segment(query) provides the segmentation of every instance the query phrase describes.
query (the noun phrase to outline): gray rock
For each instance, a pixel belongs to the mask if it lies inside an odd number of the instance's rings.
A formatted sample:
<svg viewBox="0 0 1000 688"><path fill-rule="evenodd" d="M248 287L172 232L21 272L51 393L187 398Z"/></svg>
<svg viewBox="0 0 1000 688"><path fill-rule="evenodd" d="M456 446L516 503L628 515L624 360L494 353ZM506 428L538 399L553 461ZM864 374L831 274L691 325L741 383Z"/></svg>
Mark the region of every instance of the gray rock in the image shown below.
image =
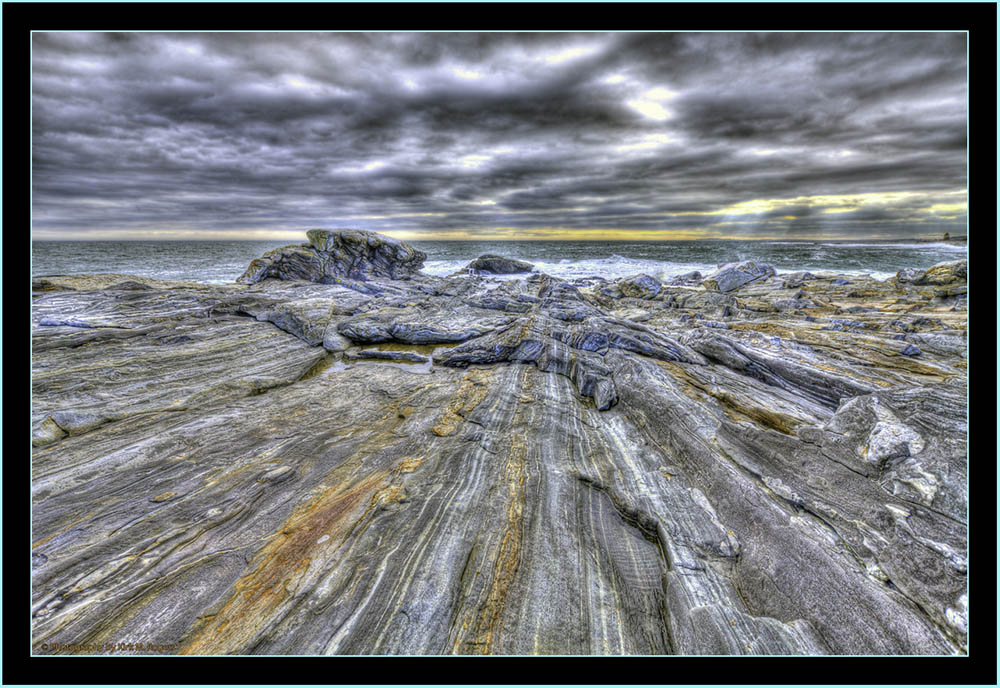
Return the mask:
<svg viewBox="0 0 1000 688"><path fill-rule="evenodd" d="M42 319L38 322L38 326L66 327L83 328L88 329L93 327L92 324L71 318L67 319L59 318L47 317Z"/></svg>
<svg viewBox="0 0 1000 688"><path fill-rule="evenodd" d="M730 263L722 266L718 271L702 281L701 286L710 291L725 292L732 291L752 282L772 276L776 274L774 267L767 264L759 264L753 261L746 261L738 263Z"/></svg>
<svg viewBox="0 0 1000 688"><path fill-rule="evenodd" d="M534 271L534 266L530 263L493 254L483 254L466 266L465 270L475 273L490 274L514 274Z"/></svg>
<svg viewBox="0 0 1000 688"><path fill-rule="evenodd" d="M333 301L328 298L318 297L280 303L256 316L258 320L271 322L281 329L294 335L313 346L320 344L324 341L324 336L331 318L333 309Z"/></svg>
<svg viewBox="0 0 1000 688"><path fill-rule="evenodd" d="M927 269L919 278L914 281L915 284L940 285L948 285L966 281L967 279L967 260L961 260L941 262Z"/></svg>
<svg viewBox="0 0 1000 688"><path fill-rule="evenodd" d="M967 281L967 266L969 262L965 259L958 260L941 262L925 270L909 268L898 271L894 279L897 284L909 284L921 286L928 285L939 286L950 285Z"/></svg>
<svg viewBox="0 0 1000 688"><path fill-rule="evenodd" d="M669 283L673 285L684 285L700 283L704 278L704 277L700 271L690 271L690 272L675 276L670 279Z"/></svg>
<svg viewBox="0 0 1000 688"><path fill-rule="evenodd" d="M792 288L801 287L805 282L819 279L817 276L807 271L799 271L780 275L785 284L785 288Z"/></svg>
<svg viewBox="0 0 1000 688"><path fill-rule="evenodd" d="M426 363L430 361L429 357L420 354L415 352L369 349L365 349L354 352L349 352L344 354L344 358L354 360L373 359L393 361L400 361L418 363Z"/></svg>
<svg viewBox="0 0 1000 688"><path fill-rule="evenodd" d="M662 286L658 279L645 274L640 274L619 280L616 284L623 296L631 298L651 299L657 296L661 292Z"/></svg>
<svg viewBox="0 0 1000 688"><path fill-rule="evenodd" d="M342 352L350 348L353 344L351 340L339 334L336 328L338 324L331 323L324 332L322 343L323 348L331 352Z"/></svg>
<svg viewBox="0 0 1000 688"><path fill-rule="evenodd" d="M353 342L364 343L392 342L393 336L391 331L392 325L373 318L364 318L340 322L337 326L337 333Z"/></svg>
<svg viewBox="0 0 1000 688"><path fill-rule="evenodd" d="M268 278L287 280L304 280L329 284L337 283L338 278L356 281L364 281L376 278L403 279L418 272L426 258L426 254L401 241L370 231L369 230L311 230L307 232L309 244L302 246L292 246L276 249L253 261L244 273L237 281L241 283L256 283Z"/></svg>

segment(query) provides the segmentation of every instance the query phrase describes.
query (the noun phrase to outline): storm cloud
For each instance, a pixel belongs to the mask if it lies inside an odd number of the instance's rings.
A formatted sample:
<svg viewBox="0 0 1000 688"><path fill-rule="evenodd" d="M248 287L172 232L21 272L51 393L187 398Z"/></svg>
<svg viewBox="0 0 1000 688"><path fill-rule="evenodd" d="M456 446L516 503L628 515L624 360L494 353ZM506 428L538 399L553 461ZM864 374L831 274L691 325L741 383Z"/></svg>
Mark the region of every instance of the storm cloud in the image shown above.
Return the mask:
<svg viewBox="0 0 1000 688"><path fill-rule="evenodd" d="M396 33L34 33L32 43L32 216L34 238L277 238L314 227L351 227L386 232L402 238L473 238L911 237L966 233L967 81L965 33L711 33Z"/></svg>

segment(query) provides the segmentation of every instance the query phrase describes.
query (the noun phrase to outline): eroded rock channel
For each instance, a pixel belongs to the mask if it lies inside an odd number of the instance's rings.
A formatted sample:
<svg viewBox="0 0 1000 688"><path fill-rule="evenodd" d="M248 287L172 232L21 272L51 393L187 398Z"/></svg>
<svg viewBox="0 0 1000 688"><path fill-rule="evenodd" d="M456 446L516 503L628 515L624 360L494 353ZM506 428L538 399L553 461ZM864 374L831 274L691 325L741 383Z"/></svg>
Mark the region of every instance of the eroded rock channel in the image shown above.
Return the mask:
<svg viewBox="0 0 1000 688"><path fill-rule="evenodd" d="M311 232L309 245L279 250L254 263L239 284L214 286L121 275L51 276L35 280L33 296L32 624L34 648L111 643L151 643L177 654L947 654L966 652L967 269L963 260L889 279L783 274L751 262L661 284L643 275L616 283L596 278L567 282L534 271L501 278L478 272L438 278L421 274L422 253L368 233Z"/></svg>

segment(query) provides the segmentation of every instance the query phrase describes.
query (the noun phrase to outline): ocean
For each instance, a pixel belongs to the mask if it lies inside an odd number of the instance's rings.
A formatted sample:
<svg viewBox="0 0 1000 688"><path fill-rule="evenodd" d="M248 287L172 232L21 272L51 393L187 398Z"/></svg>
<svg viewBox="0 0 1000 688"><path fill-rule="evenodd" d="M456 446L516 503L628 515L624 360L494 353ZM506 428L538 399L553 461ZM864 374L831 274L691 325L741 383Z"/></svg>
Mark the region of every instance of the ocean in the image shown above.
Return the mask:
<svg viewBox="0 0 1000 688"><path fill-rule="evenodd" d="M869 275L883 281L903 268L926 268L939 262L968 257L965 243L900 243L853 241L764 241L706 240L661 242L645 241L415 241L410 243L428 255L423 272L442 277L458 271L482 253L493 253L534 263L537 270L564 279L596 275L610 280L643 272L665 281L671 277L695 270L708 274L724 263L751 259L773 265L779 273L803 270L851 275ZM253 259L274 248L289 244L285 241L50 241L32 243L32 275L107 273L125 273L165 280L183 280L214 284L231 283L239 277Z"/></svg>

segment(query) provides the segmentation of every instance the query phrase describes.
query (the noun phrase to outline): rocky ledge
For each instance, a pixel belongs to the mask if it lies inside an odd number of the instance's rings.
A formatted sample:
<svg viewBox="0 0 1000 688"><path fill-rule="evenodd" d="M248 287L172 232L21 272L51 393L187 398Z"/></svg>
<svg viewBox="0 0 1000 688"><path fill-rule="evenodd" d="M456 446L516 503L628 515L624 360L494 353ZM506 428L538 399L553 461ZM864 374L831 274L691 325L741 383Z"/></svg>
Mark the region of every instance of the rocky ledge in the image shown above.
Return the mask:
<svg viewBox="0 0 1000 688"><path fill-rule="evenodd" d="M107 275L36 278L33 299L33 647L36 652L93 652L97 643L144 643L135 654L953 654L967 651L966 265L903 272L893 280L776 273L767 266L725 266L702 287L691 275L662 286L643 276L615 283L597 277L568 283L537 272L520 279L465 275L434 279L412 269L422 258L406 245L310 234L310 247L285 249L253 263L244 284L213 286Z"/></svg>
<svg viewBox="0 0 1000 688"><path fill-rule="evenodd" d="M254 283L270 278L285 280L306 280L325 284L336 283L342 279L365 280L376 278L404 279L418 271L426 258L426 254L401 241L369 231L359 230L345 230L331 231L318 229L306 232L309 242L300 246L289 246L273 250L253 261L237 282Z"/></svg>

